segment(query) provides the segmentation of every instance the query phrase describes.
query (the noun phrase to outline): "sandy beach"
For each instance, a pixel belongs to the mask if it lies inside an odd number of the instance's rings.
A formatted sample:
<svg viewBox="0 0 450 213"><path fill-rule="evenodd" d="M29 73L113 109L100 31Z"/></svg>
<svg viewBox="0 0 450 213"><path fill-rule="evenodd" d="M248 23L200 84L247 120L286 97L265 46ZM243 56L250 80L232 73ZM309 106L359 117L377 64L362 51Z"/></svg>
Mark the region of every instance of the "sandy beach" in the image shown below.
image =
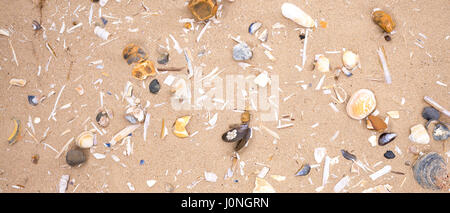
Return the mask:
<svg viewBox="0 0 450 213"><path fill-rule="evenodd" d="M45 1L42 12L32 0L2 1L0 9L0 28L9 32L9 36L0 36L0 128L0 193L39 192L58 192L60 179L64 174L70 177L66 193L95 192L253 192L256 178L266 166L270 170L262 177L278 192L334 192L335 185L343 178L348 176L350 182L339 192L360 192L378 186L387 186L389 192L449 192L424 189L414 180L412 168L404 162L414 163L418 156L408 151L411 146L416 146L422 153L437 152L448 162L450 157L449 142L432 140L427 144L417 144L408 139L412 125L427 123L421 114L424 107L430 106L422 99L428 95L449 110L450 58L450 3L445 0L428 1L368 0L358 1L252 0L220 1L218 12L200 37L206 22L194 21L191 29L186 29L182 19L194 19L188 8L188 0L120 0L109 0L104 7L89 0L71 1L67 0ZM179 53L173 39L177 41L180 48L190 50L194 67L202 68L203 77L217 68L223 80L228 75L258 76L262 70L279 77L278 120L263 122L260 111L251 111L250 127L255 127L248 146L239 151L239 158L232 177L224 178L231 167L235 144L223 142L221 138L230 125L240 122L241 112L229 109L219 110L174 110L171 105L171 87L163 83L169 75L183 74L187 76L187 62L183 53ZM382 119L389 118L387 131L397 133L397 138L385 146L371 146L368 137L381 134L367 129L365 120L351 119L346 112L346 103L337 103L327 91L333 85L339 85L350 95L363 88L369 89L375 93L379 115ZM133 95L139 99L150 118L145 141L143 123L131 135L132 153L126 156L127 145L120 142L110 147L105 146L115 134L130 124L125 118L127 102L122 99L124 88L129 80L133 86ZM135 43L144 49L157 68L172 67L186 67L180 72L161 72L144 80L136 80L131 74L132 67L123 58L122 51L128 43ZM93 129L98 144L84 151L87 159L81 166L71 167L66 163L64 145L84 131ZM300 39L299 35L303 28L282 15L280 7L285 2L293 3L310 15L319 25L310 30L306 39ZM391 40L386 42L382 29L372 21L371 13L374 8L380 8L391 15L397 26ZM354 70L351 78L341 74L336 81L334 69L342 66L343 49L359 54L361 68ZM232 37L245 42L252 48L253 57L245 62L252 66L244 68L232 58L233 48L237 43ZM193 116L186 128L191 137L179 138L173 134L173 124L177 118L186 115ZM102 103L115 114L109 125L103 129L96 122L96 112ZM318 148L325 148L331 163L327 180L323 183L325 160L317 163L313 152ZM329 59L332 70L326 74L313 69L316 54L323 54ZM252 22L262 22L261 30L268 29L268 39L264 43L247 31ZM377 51L380 46L384 48L393 84L386 83ZM93 32L96 24L101 23L100 16L108 21L103 28L112 34L104 41ZM166 66L156 63L158 46L169 47L169 61ZM11 146L7 140L14 128L13 118L21 121L20 138ZM342 148L353 154L370 170L365 171L341 155ZM369 176L389 164L393 170L373 181ZM49 96L34 107L28 103L28 95ZM157 94L149 93L149 83L157 78L162 87ZM313 165L308 176L294 176L303 164ZM277 128L283 115L290 115L292 119L281 124L294 124L286 128ZM13 86L8 82L13 78L26 80L25 86ZM162 140L160 135L163 118L169 134ZM306 62L301 71L295 65L302 67L304 43L307 39ZM32 25L33 19L41 23L43 29L34 32ZM205 180L205 173L213 173L218 177L215 182ZM388 117L388 111L399 111L399 119ZM387 159L382 155L389 150L395 153L395 158ZM261 44L270 47L274 60L270 60L264 52L269 50ZM261 126L276 132L280 139L276 139ZM217 120L214 125L207 124L217 112ZM95 159L94 152L105 155L105 159ZM440 121L449 124L450 118L442 115ZM80 95L75 88L81 85L85 93ZM322 87L315 89L324 75ZM37 155L40 159L33 164L32 157ZM157 181L151 187L146 183L150 180ZM47 42L54 51L55 55L45 46ZM337 107L337 112L330 107L331 102ZM73 141L66 150L76 147ZM78 28L67 30L82 22ZM61 90L60 100L54 105ZM54 119L50 116L55 107ZM55 158L62 149L62 156ZM89 23L91 7L93 12ZM40 122L33 122L38 117Z"/></svg>

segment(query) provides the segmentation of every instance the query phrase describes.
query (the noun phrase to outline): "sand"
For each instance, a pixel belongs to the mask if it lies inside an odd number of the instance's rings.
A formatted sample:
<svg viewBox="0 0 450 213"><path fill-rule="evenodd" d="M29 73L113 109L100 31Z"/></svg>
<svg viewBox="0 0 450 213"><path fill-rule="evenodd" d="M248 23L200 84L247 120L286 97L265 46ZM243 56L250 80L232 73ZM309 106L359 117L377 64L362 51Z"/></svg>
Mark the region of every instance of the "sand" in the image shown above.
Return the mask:
<svg viewBox="0 0 450 213"><path fill-rule="evenodd" d="M33 32L31 24L33 20L39 21L40 11L30 0L2 1L0 28L13 30L9 38L17 56L18 67L14 61L8 38L0 35L0 77L0 117L0 139L0 192L57 192L59 180L64 173L71 176L67 192L132 192L126 183L131 183L137 192L165 192L165 183L173 185L176 192L252 192L255 185L255 178L264 165L271 168L265 178L277 192L315 192L322 184L324 161L319 164L314 160L314 148L325 147L329 157L339 159L330 169L330 177L321 192L332 192L335 185L343 176L350 175L350 182L344 191L357 192L379 185L390 184L392 192L434 192L423 188L414 181L411 167L404 165L406 161L414 162L415 156L406 150L414 144L407 138L413 125L425 122L421 115L422 108L428 105L422 99L427 94L446 107L450 107L449 88L435 82L449 84L450 46L448 21L450 6L446 0L422 1L291 1L319 21L324 19L328 24L327 28L318 27L311 32L308 40L306 65L301 73L293 66L302 64L301 51L304 42L299 39L298 25L282 16L280 8L284 1L238 0L233 3L223 0L219 23L211 23L198 43L196 39L205 24L194 23L195 30L184 32L180 18L193 18L187 7L187 1L143 1L153 14L145 14L140 0L109 1L101 10L102 14L120 18L120 23L113 24L117 19L107 18L106 30L112 33L107 44L94 34L94 26L88 23L91 1L47 1L42 10L42 24L48 41L57 54L48 62L51 54L46 47L42 32ZM220 74L224 79L226 74L258 75L259 71L251 68L244 70L231 57L233 46L237 43L228 36L239 36L253 48L254 56L248 63L279 76L280 93L279 114L292 114L294 127L276 129L277 122L264 122L259 119L260 112L252 112L252 127L263 125L277 132L281 139L276 141L266 131L255 131L248 146L240 152L240 161L244 162L243 175L237 170L232 178L223 180L230 165L234 144L224 143L220 138L231 123L239 123L240 113L229 110L210 111L218 114L217 125L211 130L206 130L207 110L175 111L170 106L170 88L163 84L160 92L156 95L149 93L148 86L152 78L144 79L145 89L140 81L131 76L131 67L122 58L122 50L130 41L139 44L148 52L152 60L156 60L158 44L165 46L170 34L184 47L192 52L196 67L204 63L203 72L208 73L216 67L225 70ZM384 118L387 111L399 111L400 119L389 119L389 131L397 133L398 137L388 145L372 147L367 140L373 133L360 122L352 119L345 114L345 104L337 104L338 112L334 112L328 104L333 100L321 90L313 90L323 74L313 70L314 54L324 54L329 57L332 67L341 66L341 54L325 54L325 51L342 51L343 47L360 55L362 69L355 71L352 77L340 76L338 81L333 80L333 73L328 73L323 86L338 84L350 94L362 88L367 88L375 92L379 114ZM98 144L91 151L106 154L106 159L97 160L87 149L88 159L81 167L70 168L65 161L65 153L55 160L57 153L43 143L47 144L59 152L70 138L75 137L85 129L92 129L91 123L100 104L100 92L105 92L104 105L114 111L114 117L103 136L97 134ZM147 141L143 140L143 127L133 132L134 153L124 157L125 146L116 145L111 149L104 146L116 132L128 125L124 118L126 103L115 98L116 94L120 97L127 80L133 83L135 96L152 104L147 110L151 115ZM49 126L48 138L37 144L23 128L21 140L9 146L7 140L13 128L12 118L21 119L24 129L29 117L42 119L39 124L34 124L35 134L39 140ZM386 43L380 28L371 21L370 13L375 6L381 8L392 15L397 24L392 40ZM393 170L405 175L389 173L373 181L368 177L372 172L351 173L352 162L344 159L340 153L341 149L348 150L375 172L389 164ZM273 49L274 63L265 56L259 40L247 32L248 26L258 20L269 32L267 44ZM193 115L187 129L191 133L198 131L198 135L183 139L178 138L171 132L174 119L184 115ZM379 46L384 46L393 83L386 85L376 50ZM428 145L417 145L420 151L437 151L448 161L449 146L432 140ZM184 55L177 53L170 40L170 60L168 66L186 66ZM27 95L46 95L52 91L57 93L36 106L28 104ZM303 163L318 164L305 178L293 176ZM204 176L204 171L216 173L218 182L202 181L190 189L189 185ZM74 20L84 25L70 33L59 33L63 21L68 29ZM54 120L48 119L63 84L65 88L59 101ZM27 79L26 87L10 86L8 82L13 78ZM163 140L159 138L163 118L170 134ZM103 59L104 69L98 69L88 63ZM93 21L99 21L99 4L94 4ZM382 156L388 150L394 151L396 157L390 161ZM80 96L73 88L83 85L86 94ZM169 73L163 73L154 77L162 83ZM313 86L305 90L296 81L302 81ZM276 181L271 175L286 176L285 181ZM146 180L157 180L156 184L151 188L146 185ZM32 155L41 156L37 164L32 164ZM285 25L279 29L271 28L276 22ZM337 131L341 132L333 142L329 140ZM121 162L115 162L110 155L117 155ZM423 48L416 46L417 39L421 39ZM70 103L70 108L60 110L59 107ZM211 53L199 57L201 50ZM92 84L101 78L103 83ZM60 135L70 128L69 134ZM397 146L403 154L395 151ZM90 117L90 121L82 125Z"/></svg>

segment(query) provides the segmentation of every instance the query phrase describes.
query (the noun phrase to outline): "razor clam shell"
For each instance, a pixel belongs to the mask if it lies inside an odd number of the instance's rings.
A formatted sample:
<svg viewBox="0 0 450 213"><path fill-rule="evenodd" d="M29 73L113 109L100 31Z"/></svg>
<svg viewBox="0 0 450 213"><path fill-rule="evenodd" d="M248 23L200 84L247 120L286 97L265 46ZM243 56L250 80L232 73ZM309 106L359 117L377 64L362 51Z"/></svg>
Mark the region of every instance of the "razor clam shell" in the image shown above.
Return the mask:
<svg viewBox="0 0 450 213"><path fill-rule="evenodd" d="M306 164L302 166L303 167L299 169L295 175L296 176L304 176L308 175L311 169L310 165L308 164Z"/></svg>
<svg viewBox="0 0 450 213"><path fill-rule="evenodd" d="M417 160L413 166L413 171L415 180L424 188L429 189L437 190L442 189L442 186L438 186L436 178L442 178L443 180L448 177L447 166L444 159L437 153L432 152L422 156Z"/></svg>

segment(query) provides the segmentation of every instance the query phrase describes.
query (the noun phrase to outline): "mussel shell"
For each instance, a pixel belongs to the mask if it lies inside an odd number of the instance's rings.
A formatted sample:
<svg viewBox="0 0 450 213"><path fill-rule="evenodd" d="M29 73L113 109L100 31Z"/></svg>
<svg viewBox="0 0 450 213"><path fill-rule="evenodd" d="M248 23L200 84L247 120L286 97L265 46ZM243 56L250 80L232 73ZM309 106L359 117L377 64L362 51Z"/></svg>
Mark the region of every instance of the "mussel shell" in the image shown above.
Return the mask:
<svg viewBox="0 0 450 213"><path fill-rule="evenodd" d="M443 140L447 140L450 135L450 132L448 128L445 124L441 123L437 123L434 128L432 135L433 135L433 139L439 141Z"/></svg>
<svg viewBox="0 0 450 213"><path fill-rule="evenodd" d="M302 166L303 167L299 169L295 175L296 176L304 176L308 175L311 169L310 165L308 164L306 164Z"/></svg>
<svg viewBox="0 0 450 213"><path fill-rule="evenodd" d="M236 153L237 152L247 145L250 138L252 134L252 130L251 128L247 128L245 136L238 142L235 148Z"/></svg>
<svg viewBox="0 0 450 213"><path fill-rule="evenodd" d="M41 29L42 27L39 22L38 22L34 20L33 20L32 24L33 30L35 30L36 31Z"/></svg>
<svg viewBox="0 0 450 213"><path fill-rule="evenodd" d="M28 101L31 105L36 106L39 102L37 97L33 95L28 95Z"/></svg>
<svg viewBox="0 0 450 213"><path fill-rule="evenodd" d="M355 155L352 154L347 151L342 149L341 152L344 158L348 160L355 161L357 160L355 159L357 159Z"/></svg>
<svg viewBox="0 0 450 213"><path fill-rule="evenodd" d="M436 190L442 189L442 185L438 184L437 178L442 180L448 179L447 166L444 159L438 154L434 152L432 152L422 156L417 160L413 166L413 171L415 180L423 187L427 189L431 189Z"/></svg>
<svg viewBox="0 0 450 213"><path fill-rule="evenodd" d="M248 29L248 32L253 35L262 25L263 24L259 22L255 22L251 24L250 25Z"/></svg>
<svg viewBox="0 0 450 213"><path fill-rule="evenodd" d="M397 134L393 133L385 133L381 134L378 140L378 144L381 146L383 146L393 141L397 136Z"/></svg>
<svg viewBox="0 0 450 213"><path fill-rule="evenodd" d="M233 128L229 130L222 135L222 140L226 142L235 142L240 140L245 137L248 131L247 130L249 129L247 124L242 124L244 125L240 125L238 128Z"/></svg>
<svg viewBox="0 0 450 213"><path fill-rule="evenodd" d="M427 120L438 120L440 118L440 114L439 111L432 107L425 107L422 112L422 117Z"/></svg>

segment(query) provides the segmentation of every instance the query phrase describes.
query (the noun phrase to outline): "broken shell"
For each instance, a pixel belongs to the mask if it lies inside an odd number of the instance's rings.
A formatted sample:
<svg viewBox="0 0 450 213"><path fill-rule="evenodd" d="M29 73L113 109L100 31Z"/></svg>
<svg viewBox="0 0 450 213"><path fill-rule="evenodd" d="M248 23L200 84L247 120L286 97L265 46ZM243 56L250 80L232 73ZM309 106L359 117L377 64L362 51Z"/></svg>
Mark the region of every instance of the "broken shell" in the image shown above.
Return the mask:
<svg viewBox="0 0 450 213"><path fill-rule="evenodd" d="M132 124L137 124L138 122L136 118L134 116L130 115L126 115L125 118L125 119L131 123Z"/></svg>
<svg viewBox="0 0 450 213"><path fill-rule="evenodd" d="M237 152L241 150L242 148L247 146L249 140L252 134L252 129L247 127L246 132L244 136L237 144L234 150Z"/></svg>
<svg viewBox="0 0 450 213"><path fill-rule="evenodd" d="M387 113L390 117L394 119L398 119L400 116L399 117L399 112L397 111L391 111L387 112Z"/></svg>
<svg viewBox="0 0 450 213"><path fill-rule="evenodd" d="M441 123L437 123L434 128L432 135L434 140L440 141L443 140L447 140L450 135L450 132L448 128L445 124Z"/></svg>
<svg viewBox="0 0 450 213"><path fill-rule="evenodd" d="M157 63L160 64L164 65L168 63L169 59L169 54L167 53L163 53L159 55L157 59Z"/></svg>
<svg viewBox="0 0 450 213"><path fill-rule="evenodd" d="M355 161L357 160L355 159L357 159L355 155L352 154L347 151L342 149L341 152L344 158L348 160Z"/></svg>
<svg viewBox="0 0 450 213"><path fill-rule="evenodd" d="M10 35L9 31L5 29L0 29L0 35L4 36L9 37Z"/></svg>
<svg viewBox="0 0 450 213"><path fill-rule="evenodd" d="M115 145L118 141L120 141L127 136L137 129L140 125L141 124L137 124L135 125L131 125L126 127L116 134L113 137L110 142L111 145Z"/></svg>
<svg viewBox="0 0 450 213"><path fill-rule="evenodd" d="M252 51L249 46L245 43L238 43L240 44L236 44L233 48L233 59L237 61L242 61L247 60L252 58Z"/></svg>
<svg viewBox="0 0 450 213"><path fill-rule="evenodd" d="M241 116L241 122L244 123L248 123L250 120L251 116L249 112L247 111L246 111L242 113Z"/></svg>
<svg viewBox="0 0 450 213"><path fill-rule="evenodd" d="M422 156L417 160L413 166L413 171L415 180L424 188L429 189L438 190L442 189L446 190L449 185L449 179L446 162L438 153L432 152Z"/></svg>
<svg viewBox="0 0 450 213"><path fill-rule="evenodd" d="M31 105L36 106L39 102L37 97L33 95L28 95L28 101Z"/></svg>
<svg viewBox="0 0 450 213"><path fill-rule="evenodd" d="M9 83L14 86L18 86L22 87L26 85L27 81L24 79L14 79L14 78L10 80Z"/></svg>
<svg viewBox="0 0 450 213"><path fill-rule="evenodd" d="M112 117L112 112L111 112L107 110L103 108L101 108L97 110L96 120L97 124L101 126L102 127L107 127L109 124L109 122Z"/></svg>
<svg viewBox="0 0 450 213"><path fill-rule="evenodd" d="M425 107L422 112L422 117L427 120L438 120L440 118L440 114L439 111L432 107Z"/></svg>
<svg viewBox="0 0 450 213"><path fill-rule="evenodd" d="M147 58L147 55L143 49L135 44L131 43L126 46L123 51L123 58L128 61L126 62L129 64L136 62L138 62Z"/></svg>
<svg viewBox="0 0 450 213"><path fill-rule="evenodd" d="M156 79L155 79L151 81L149 85L149 91L154 94L157 94L159 92L160 88L160 84L158 80Z"/></svg>
<svg viewBox="0 0 450 213"><path fill-rule="evenodd" d="M360 120L366 117L372 113L375 109L376 105L376 101L375 96L373 92L367 89L360 89L351 96L347 105L346 109L347 113L351 118L355 119Z"/></svg>
<svg viewBox="0 0 450 213"><path fill-rule="evenodd" d="M304 27L314 27L315 23L313 19L307 14L302 10L295 5L291 3L283 3L281 7L282 15L287 18Z"/></svg>
<svg viewBox="0 0 450 213"><path fill-rule="evenodd" d="M276 192L272 186L264 179L257 177L256 176L255 184L255 188L253 189L253 193L274 193Z"/></svg>
<svg viewBox="0 0 450 213"><path fill-rule="evenodd" d="M216 15L217 10L218 6L215 0L190 0L188 7L191 12L197 20L202 21L206 20Z"/></svg>
<svg viewBox="0 0 450 213"><path fill-rule="evenodd" d="M95 144L96 136L95 134L90 131L84 131L77 137L76 141L76 145L81 148L90 148Z"/></svg>
<svg viewBox="0 0 450 213"><path fill-rule="evenodd" d="M385 32L390 33L394 30L396 24L395 23L392 19L391 16L380 9L379 8L375 8L372 13L372 18L374 22L382 28Z"/></svg>
<svg viewBox="0 0 450 213"><path fill-rule="evenodd" d="M409 135L409 139L413 142L420 144L428 144L430 140L430 138L425 128L422 124L418 124L412 127L411 128L411 134Z"/></svg>
<svg viewBox="0 0 450 213"><path fill-rule="evenodd" d="M145 115L144 110L140 107L135 107L132 112L131 114L135 117L133 118L136 118L138 122L143 122L145 117Z"/></svg>
<svg viewBox="0 0 450 213"><path fill-rule="evenodd" d="M21 123L20 120L14 118L12 119L14 123L14 128L12 132L8 138L7 140L8 140L9 145L15 144L20 136L21 127Z"/></svg>
<svg viewBox="0 0 450 213"><path fill-rule="evenodd" d="M248 32L253 35L262 25L263 24L259 22L255 22L251 24L250 25L248 29Z"/></svg>
<svg viewBox="0 0 450 213"><path fill-rule="evenodd" d="M268 32L266 28L258 37L259 40L263 42L266 42L268 38Z"/></svg>
<svg viewBox="0 0 450 213"><path fill-rule="evenodd" d="M369 115L368 118L374 130L381 132L387 129L387 124L378 116Z"/></svg>
<svg viewBox="0 0 450 213"><path fill-rule="evenodd" d="M330 64L329 59L322 55L321 55L317 57L315 63L315 69L321 72L329 72L330 70Z"/></svg>
<svg viewBox="0 0 450 213"><path fill-rule="evenodd" d="M76 166L84 162L85 162L86 158L83 151L79 149L73 149L69 151L68 151L66 155L66 162L71 166Z"/></svg>
<svg viewBox="0 0 450 213"><path fill-rule="evenodd" d="M141 61L133 67L132 74L133 77L139 80L143 80L147 78L148 76L152 76L156 75L156 71L153 62L152 62L148 60L144 60L142 61Z"/></svg>
<svg viewBox="0 0 450 213"><path fill-rule="evenodd" d="M342 58L345 68L350 69L348 70L353 70L359 63L359 56L351 51L345 51Z"/></svg>
<svg viewBox="0 0 450 213"><path fill-rule="evenodd" d="M393 133L385 133L381 134L378 140L378 144L381 146L383 146L393 141L397 136L397 134Z"/></svg>
<svg viewBox="0 0 450 213"><path fill-rule="evenodd" d="M189 122L191 116L184 116L182 117L177 119L174 126L175 126L173 132L177 137L182 138L188 137L189 135L186 129L185 128Z"/></svg>
<svg viewBox="0 0 450 213"><path fill-rule="evenodd" d="M271 83L271 80L268 75L268 72L267 71L263 71L263 72L259 74L259 75L254 78L254 83L261 87L266 87L266 86L270 81Z"/></svg>
<svg viewBox="0 0 450 213"><path fill-rule="evenodd" d="M308 175L311 169L310 165L309 164L305 164L296 172L295 176L304 176Z"/></svg>

